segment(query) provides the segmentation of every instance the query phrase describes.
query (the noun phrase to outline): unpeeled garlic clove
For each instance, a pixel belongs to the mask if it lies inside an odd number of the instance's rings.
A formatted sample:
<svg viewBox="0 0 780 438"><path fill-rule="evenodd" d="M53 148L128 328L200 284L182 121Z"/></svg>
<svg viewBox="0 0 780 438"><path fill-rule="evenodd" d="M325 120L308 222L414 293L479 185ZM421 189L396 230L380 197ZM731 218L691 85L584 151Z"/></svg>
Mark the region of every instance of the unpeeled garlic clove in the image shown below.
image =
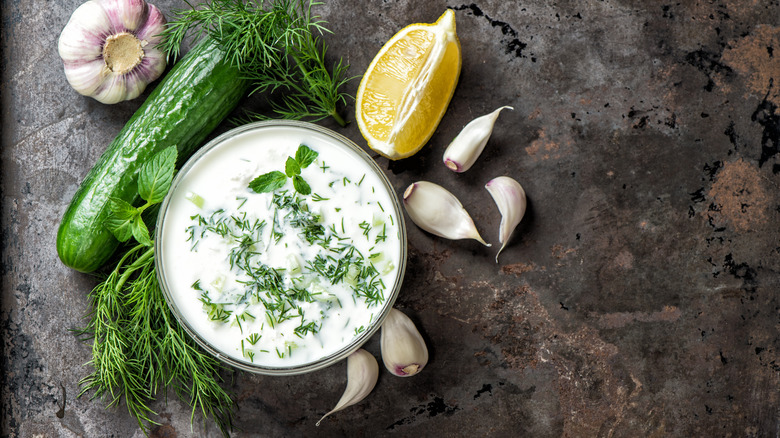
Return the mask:
<svg viewBox="0 0 780 438"><path fill-rule="evenodd" d="M371 392L377 383L379 370L378 363L372 354L363 349L359 349L347 357L347 386L341 398L334 408L323 416L316 424L317 427L323 419L332 414L361 401Z"/></svg>
<svg viewBox="0 0 780 438"><path fill-rule="evenodd" d="M381 334L381 349L382 359L386 368L394 375L402 377L412 376L420 372L428 362L428 351L424 340L411 319L402 312L394 308L389 313L382 325Z"/></svg>
<svg viewBox="0 0 780 438"><path fill-rule="evenodd" d="M521 185L515 180L506 176L499 176L489 181L485 187L494 200L502 216L499 233L499 241L502 245L495 257L497 264L499 255L506 245L512 233L523 217L525 213L527 205L527 201L525 192Z"/></svg>
<svg viewBox="0 0 780 438"><path fill-rule="evenodd" d="M474 239L487 246L492 246L483 240L476 228L473 221L458 199L446 189L436 184L426 181L419 181L410 185L404 192L403 200L406 211L413 222L422 229L438 236L453 240L464 239Z"/></svg>
<svg viewBox="0 0 780 438"><path fill-rule="evenodd" d="M450 169L456 172L466 172L475 162L484 149L491 135L496 120L501 110L506 109L514 109L509 106L503 106L490 113L473 120L466 125L450 144L445 151L443 157L444 164Z"/></svg>
<svg viewBox="0 0 780 438"><path fill-rule="evenodd" d="M63 62L66 78L72 87L81 94L92 97L103 103L111 104L137 97L143 92L147 84L158 78L167 66L165 56L156 46L162 42L160 35L163 31L166 21L159 9L143 0L89 0L77 8L61 33L58 43L58 51Z"/></svg>

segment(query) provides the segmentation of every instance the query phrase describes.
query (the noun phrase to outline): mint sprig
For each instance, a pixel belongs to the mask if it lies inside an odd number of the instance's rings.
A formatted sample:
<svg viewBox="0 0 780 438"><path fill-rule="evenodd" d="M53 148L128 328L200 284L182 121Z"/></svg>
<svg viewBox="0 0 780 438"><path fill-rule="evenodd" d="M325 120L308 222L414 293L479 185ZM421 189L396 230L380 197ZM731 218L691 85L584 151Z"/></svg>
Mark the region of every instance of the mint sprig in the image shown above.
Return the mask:
<svg viewBox="0 0 780 438"><path fill-rule="evenodd" d="M158 153L148 162L141 166L138 183L138 191L140 196L150 204L154 204L162 202L171 185L177 157L177 149L174 147L168 147Z"/></svg>
<svg viewBox="0 0 780 438"><path fill-rule="evenodd" d="M137 182L139 196L146 202L139 207L134 207L126 201L115 197L110 198L110 213L104 224L120 242L126 242L132 237L145 246L153 246L148 228L142 219L142 213L149 207L162 201L170 188L177 158L177 150L175 146L171 146L157 153L148 161L141 166Z"/></svg>
<svg viewBox="0 0 780 438"><path fill-rule="evenodd" d="M293 178L293 186L295 190L299 193L303 195L307 195L311 194L311 189L308 183L299 175L295 175Z"/></svg>
<svg viewBox="0 0 780 438"><path fill-rule="evenodd" d="M295 191L303 195L307 195L311 194L311 188L301 175L301 171L316 160L318 153L301 143L295 153L295 157L288 157L285 163L285 168L284 172L278 171L274 171L263 174L257 177L249 183L248 187L257 193L267 193L272 192L282 187L286 184L288 178L292 178L293 186Z"/></svg>
<svg viewBox="0 0 780 438"><path fill-rule="evenodd" d="M299 164L301 168L305 168L309 166L317 157L318 153L305 145L301 144L295 154L295 159Z"/></svg>
<svg viewBox="0 0 780 438"><path fill-rule="evenodd" d="M274 171L259 176L249 183L249 188L258 193L272 192L277 189L281 188L286 183L287 177L285 174L279 171Z"/></svg>
<svg viewBox="0 0 780 438"><path fill-rule="evenodd" d="M285 164L285 173L287 177L293 177L301 173L301 166L295 158L289 156Z"/></svg>

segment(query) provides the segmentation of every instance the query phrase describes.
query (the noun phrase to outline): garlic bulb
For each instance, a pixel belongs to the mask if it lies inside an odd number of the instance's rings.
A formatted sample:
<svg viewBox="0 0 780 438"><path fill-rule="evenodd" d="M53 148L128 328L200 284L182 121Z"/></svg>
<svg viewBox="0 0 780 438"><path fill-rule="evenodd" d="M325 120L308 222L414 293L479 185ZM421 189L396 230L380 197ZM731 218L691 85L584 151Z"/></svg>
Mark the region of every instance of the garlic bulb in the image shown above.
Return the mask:
<svg viewBox="0 0 780 438"><path fill-rule="evenodd" d="M503 244L496 255L497 264L499 255L506 245L512 233L523 217L525 213L527 205L527 201L525 192L521 185L515 180L506 176L499 176L489 181L485 186L487 190L493 198L502 216L499 233L499 242Z"/></svg>
<svg viewBox="0 0 780 438"><path fill-rule="evenodd" d="M473 221L458 199L451 193L439 185L425 181L419 181L412 184L405 190L403 198L405 208L412 221L422 229L438 236L454 240L467 238L474 239L487 246L492 246L483 240L476 228Z"/></svg>
<svg viewBox="0 0 780 438"><path fill-rule="evenodd" d="M428 351L425 342L411 319L400 311L393 307L383 323L381 331L381 353L385 367L394 375L402 377L412 376L420 372L428 362Z"/></svg>
<svg viewBox="0 0 780 438"><path fill-rule="evenodd" d="M506 109L514 109L509 106L502 106L491 113L477 118L468 123L455 138L446 149L443 156L443 162L450 169L456 172L464 172L469 169L475 162L484 149L491 135L496 120L501 110Z"/></svg>
<svg viewBox="0 0 780 438"><path fill-rule="evenodd" d="M82 95L90 96L103 103L110 104L135 98L143 92L147 84L158 78L166 67L166 56L155 46L161 42L159 34L163 31L166 20L158 8L141 0L89 0L76 9L60 35L58 46L59 54L64 64L65 75L71 86Z"/></svg>
<svg viewBox="0 0 780 438"><path fill-rule="evenodd" d="M321 418L315 425L318 426L322 420L331 414L362 401L374 388L378 379L378 374L379 370L378 363L372 354L363 349L359 349L347 357L347 386L341 398L335 407Z"/></svg>

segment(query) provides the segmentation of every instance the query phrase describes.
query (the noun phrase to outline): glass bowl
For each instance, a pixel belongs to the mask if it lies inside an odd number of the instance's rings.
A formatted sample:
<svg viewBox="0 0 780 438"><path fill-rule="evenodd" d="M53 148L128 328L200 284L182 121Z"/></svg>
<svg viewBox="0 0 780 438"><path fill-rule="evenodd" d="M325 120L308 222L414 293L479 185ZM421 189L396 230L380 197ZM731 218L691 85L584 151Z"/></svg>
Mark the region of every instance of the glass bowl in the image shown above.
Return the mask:
<svg viewBox="0 0 780 438"><path fill-rule="evenodd" d="M326 128L306 122L277 120L247 124L220 135L196 152L176 175L160 209L156 225L155 260L158 279L168 305L180 324L199 345L223 362L241 370L268 375L293 375L315 371L340 361L363 345L379 328L397 298L404 275L407 254L406 231L399 200L387 178L368 153L345 137ZM286 219L293 210L280 210L283 199L304 200L305 208L334 238L310 247L327 248L335 255L326 267L349 266L341 280L316 273L329 271L314 262L327 259L289 249L302 246L304 228L294 228L281 232L294 221ZM300 172L311 183L312 195L295 194L298 186L288 177L286 187L260 196L248 190L247 182L262 174L275 171L286 172L285 164L303 143L319 153L317 160ZM220 227L248 211L256 224L265 217L247 247L235 230L215 235ZM282 298L294 308L285 310L256 279L259 265L283 277ZM374 287L384 286L382 302L370 300L371 294L362 295L363 272ZM240 265L235 255L238 248L248 248L259 257ZM351 289L353 305L337 294ZM295 309L301 325L289 332ZM355 228L354 223L370 211L373 216ZM303 323L313 321L316 331L307 332ZM349 259L354 253L342 249L352 245L360 257ZM292 293L305 289L304 298ZM229 208L237 208L228 219ZM330 193L326 199L317 192ZM342 260L356 260L352 265Z"/></svg>

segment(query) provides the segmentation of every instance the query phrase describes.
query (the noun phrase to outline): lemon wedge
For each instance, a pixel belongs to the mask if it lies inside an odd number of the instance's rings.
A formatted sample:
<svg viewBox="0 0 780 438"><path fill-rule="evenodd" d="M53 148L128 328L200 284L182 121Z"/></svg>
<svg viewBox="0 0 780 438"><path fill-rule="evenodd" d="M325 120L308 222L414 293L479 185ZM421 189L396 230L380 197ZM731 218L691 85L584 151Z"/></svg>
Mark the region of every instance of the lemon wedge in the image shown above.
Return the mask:
<svg viewBox="0 0 780 438"><path fill-rule="evenodd" d="M356 97L356 119L360 130L371 149L392 160L406 158L418 152L430 139L444 114L455 90L461 69L461 48L456 33L454 12L450 8L434 23L411 24L399 31L382 47L369 66L360 83Z"/></svg>

